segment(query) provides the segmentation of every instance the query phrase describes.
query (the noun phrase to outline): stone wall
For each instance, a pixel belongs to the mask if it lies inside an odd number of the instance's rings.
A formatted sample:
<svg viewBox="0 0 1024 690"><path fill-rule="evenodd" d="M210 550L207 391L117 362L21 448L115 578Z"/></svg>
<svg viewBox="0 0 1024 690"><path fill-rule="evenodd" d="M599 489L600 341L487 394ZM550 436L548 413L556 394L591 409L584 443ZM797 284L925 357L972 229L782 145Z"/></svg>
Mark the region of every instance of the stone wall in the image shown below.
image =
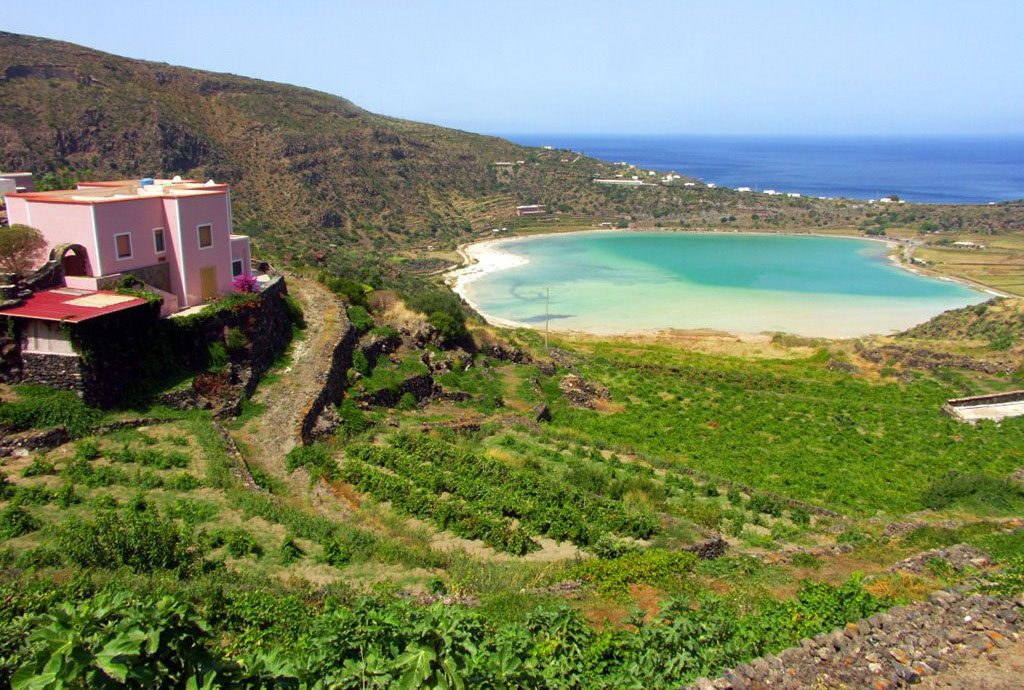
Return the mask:
<svg viewBox="0 0 1024 690"><path fill-rule="evenodd" d="M951 666L1010 647L1024 637L1021 612L1024 599L1003 598L954 590L941 590L932 594L928 601L894 609L801 642L799 646L740 665L714 680L699 679L688 690L801 690L807 688L870 688L884 690L916 684L926 677L940 673Z"/></svg>
<svg viewBox="0 0 1024 690"><path fill-rule="evenodd" d="M125 274L133 276L144 283L168 293L172 293L171 275L169 263L164 262L144 267L136 268L124 271Z"/></svg>
<svg viewBox="0 0 1024 690"><path fill-rule="evenodd" d="M57 389L70 390L84 393L86 387L92 379L80 356L45 353L21 352L22 367L21 372L21 381L25 383L37 384Z"/></svg>
<svg viewBox="0 0 1024 690"><path fill-rule="evenodd" d="M321 415L329 404L337 404L342 401L347 385L347 371L352 367L352 357L358 342L358 333L347 316L346 304L338 305L340 326L342 336L336 344L331 355L331 363L321 389L308 408L302 418L299 431L302 442L307 445L313 442L317 436L315 431Z"/></svg>
<svg viewBox="0 0 1024 690"><path fill-rule="evenodd" d="M285 350L292 337L292 324L284 299L288 290L283 277L277 277L250 303L185 320L159 319L156 304L149 304L72 326L73 342L82 356L16 352L17 365L5 362L0 368L0 374L8 378L78 392L89 405L108 407L121 403L126 395L144 389L162 375L161 367L171 370L178 367L194 371L206 368L210 344L223 343L229 329L238 328L248 341L245 347L232 353L226 390L230 400L221 406L229 413L236 413L244 397L251 395L261 377ZM10 349L9 344L0 341L0 355Z"/></svg>

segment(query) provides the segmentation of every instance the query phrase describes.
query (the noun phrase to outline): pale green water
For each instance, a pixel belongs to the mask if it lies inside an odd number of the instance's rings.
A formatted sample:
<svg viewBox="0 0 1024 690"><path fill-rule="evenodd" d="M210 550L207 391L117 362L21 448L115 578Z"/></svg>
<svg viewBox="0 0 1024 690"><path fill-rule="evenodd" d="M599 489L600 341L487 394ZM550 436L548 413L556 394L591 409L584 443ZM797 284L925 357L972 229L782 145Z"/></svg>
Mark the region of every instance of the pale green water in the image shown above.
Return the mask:
<svg viewBox="0 0 1024 690"><path fill-rule="evenodd" d="M526 258L529 263L489 273L466 286L465 295L488 317L543 327L545 310L544 287L550 287L551 328L605 334L668 329L712 329L748 333L779 331L808 336L849 337L899 330L921 322L945 310L981 302L992 296L957 283L913 274L889 263L885 244L857 239L737 234L702 234L622 231L566 234L504 241L495 245L499 250Z"/></svg>

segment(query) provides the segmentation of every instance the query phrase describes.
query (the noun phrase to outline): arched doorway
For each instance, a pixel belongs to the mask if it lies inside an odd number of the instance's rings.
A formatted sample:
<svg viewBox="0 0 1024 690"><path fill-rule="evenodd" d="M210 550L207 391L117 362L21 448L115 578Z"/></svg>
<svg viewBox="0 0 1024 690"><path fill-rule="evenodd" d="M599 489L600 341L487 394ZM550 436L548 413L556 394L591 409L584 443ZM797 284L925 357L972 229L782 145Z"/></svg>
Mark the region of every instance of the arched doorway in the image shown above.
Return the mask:
<svg viewBox="0 0 1024 690"><path fill-rule="evenodd" d="M82 246L77 244L65 244L55 247L51 252L51 259L60 261L62 265L63 271L65 276L91 276L91 269L86 249Z"/></svg>

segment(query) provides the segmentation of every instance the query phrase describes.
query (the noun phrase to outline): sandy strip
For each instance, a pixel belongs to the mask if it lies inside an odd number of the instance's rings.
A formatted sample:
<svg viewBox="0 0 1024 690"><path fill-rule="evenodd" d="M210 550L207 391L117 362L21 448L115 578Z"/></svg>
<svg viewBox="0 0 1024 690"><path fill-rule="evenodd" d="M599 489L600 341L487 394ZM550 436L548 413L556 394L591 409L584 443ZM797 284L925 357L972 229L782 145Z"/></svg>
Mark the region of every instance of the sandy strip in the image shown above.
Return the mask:
<svg viewBox="0 0 1024 690"><path fill-rule="evenodd" d="M503 251L498 245L512 242L525 237L493 239L462 245L457 249L464 262L462 266L444 274L444 278L449 287L484 318L489 324L513 328L526 327L528 325L484 313L470 296L468 288L474 282L491 273L527 264L529 260L522 256Z"/></svg>

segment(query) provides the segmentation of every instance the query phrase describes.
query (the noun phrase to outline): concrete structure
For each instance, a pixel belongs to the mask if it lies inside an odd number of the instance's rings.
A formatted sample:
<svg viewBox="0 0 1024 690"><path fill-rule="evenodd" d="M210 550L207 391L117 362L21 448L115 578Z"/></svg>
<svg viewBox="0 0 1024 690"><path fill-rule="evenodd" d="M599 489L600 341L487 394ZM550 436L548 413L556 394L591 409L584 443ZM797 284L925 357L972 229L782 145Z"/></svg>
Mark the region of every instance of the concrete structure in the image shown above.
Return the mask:
<svg viewBox="0 0 1024 690"><path fill-rule="evenodd" d="M736 191L741 192L750 192L752 188L748 187L744 186L745 187L738 187Z"/></svg>
<svg viewBox="0 0 1024 690"><path fill-rule="evenodd" d="M516 207L516 216L539 215L546 213L544 205L534 204L532 205L521 205Z"/></svg>
<svg viewBox="0 0 1024 690"><path fill-rule="evenodd" d="M231 292L233 277L249 273L251 257L248 237L233 234L230 193L228 185L175 180L152 179L81 183L77 189L46 192L20 192L5 194L9 224L22 223L39 229L47 241L51 257L62 262L68 287L95 290L112 284L125 274L134 276L164 296L166 312L194 306Z"/></svg>
<svg viewBox="0 0 1024 690"><path fill-rule="evenodd" d="M12 192L29 192L34 191L34 184L32 172L0 172L0 191L5 194ZM10 192L6 190L10 187Z"/></svg>
<svg viewBox="0 0 1024 690"><path fill-rule="evenodd" d="M645 186L649 184L637 179L602 178L598 178L593 180L594 183L599 184L633 187Z"/></svg>
<svg viewBox="0 0 1024 690"><path fill-rule="evenodd" d="M983 419L997 422L1010 417L1024 416L1024 389L1005 393L976 396L948 400L942 408L944 412L955 418L972 424Z"/></svg>

